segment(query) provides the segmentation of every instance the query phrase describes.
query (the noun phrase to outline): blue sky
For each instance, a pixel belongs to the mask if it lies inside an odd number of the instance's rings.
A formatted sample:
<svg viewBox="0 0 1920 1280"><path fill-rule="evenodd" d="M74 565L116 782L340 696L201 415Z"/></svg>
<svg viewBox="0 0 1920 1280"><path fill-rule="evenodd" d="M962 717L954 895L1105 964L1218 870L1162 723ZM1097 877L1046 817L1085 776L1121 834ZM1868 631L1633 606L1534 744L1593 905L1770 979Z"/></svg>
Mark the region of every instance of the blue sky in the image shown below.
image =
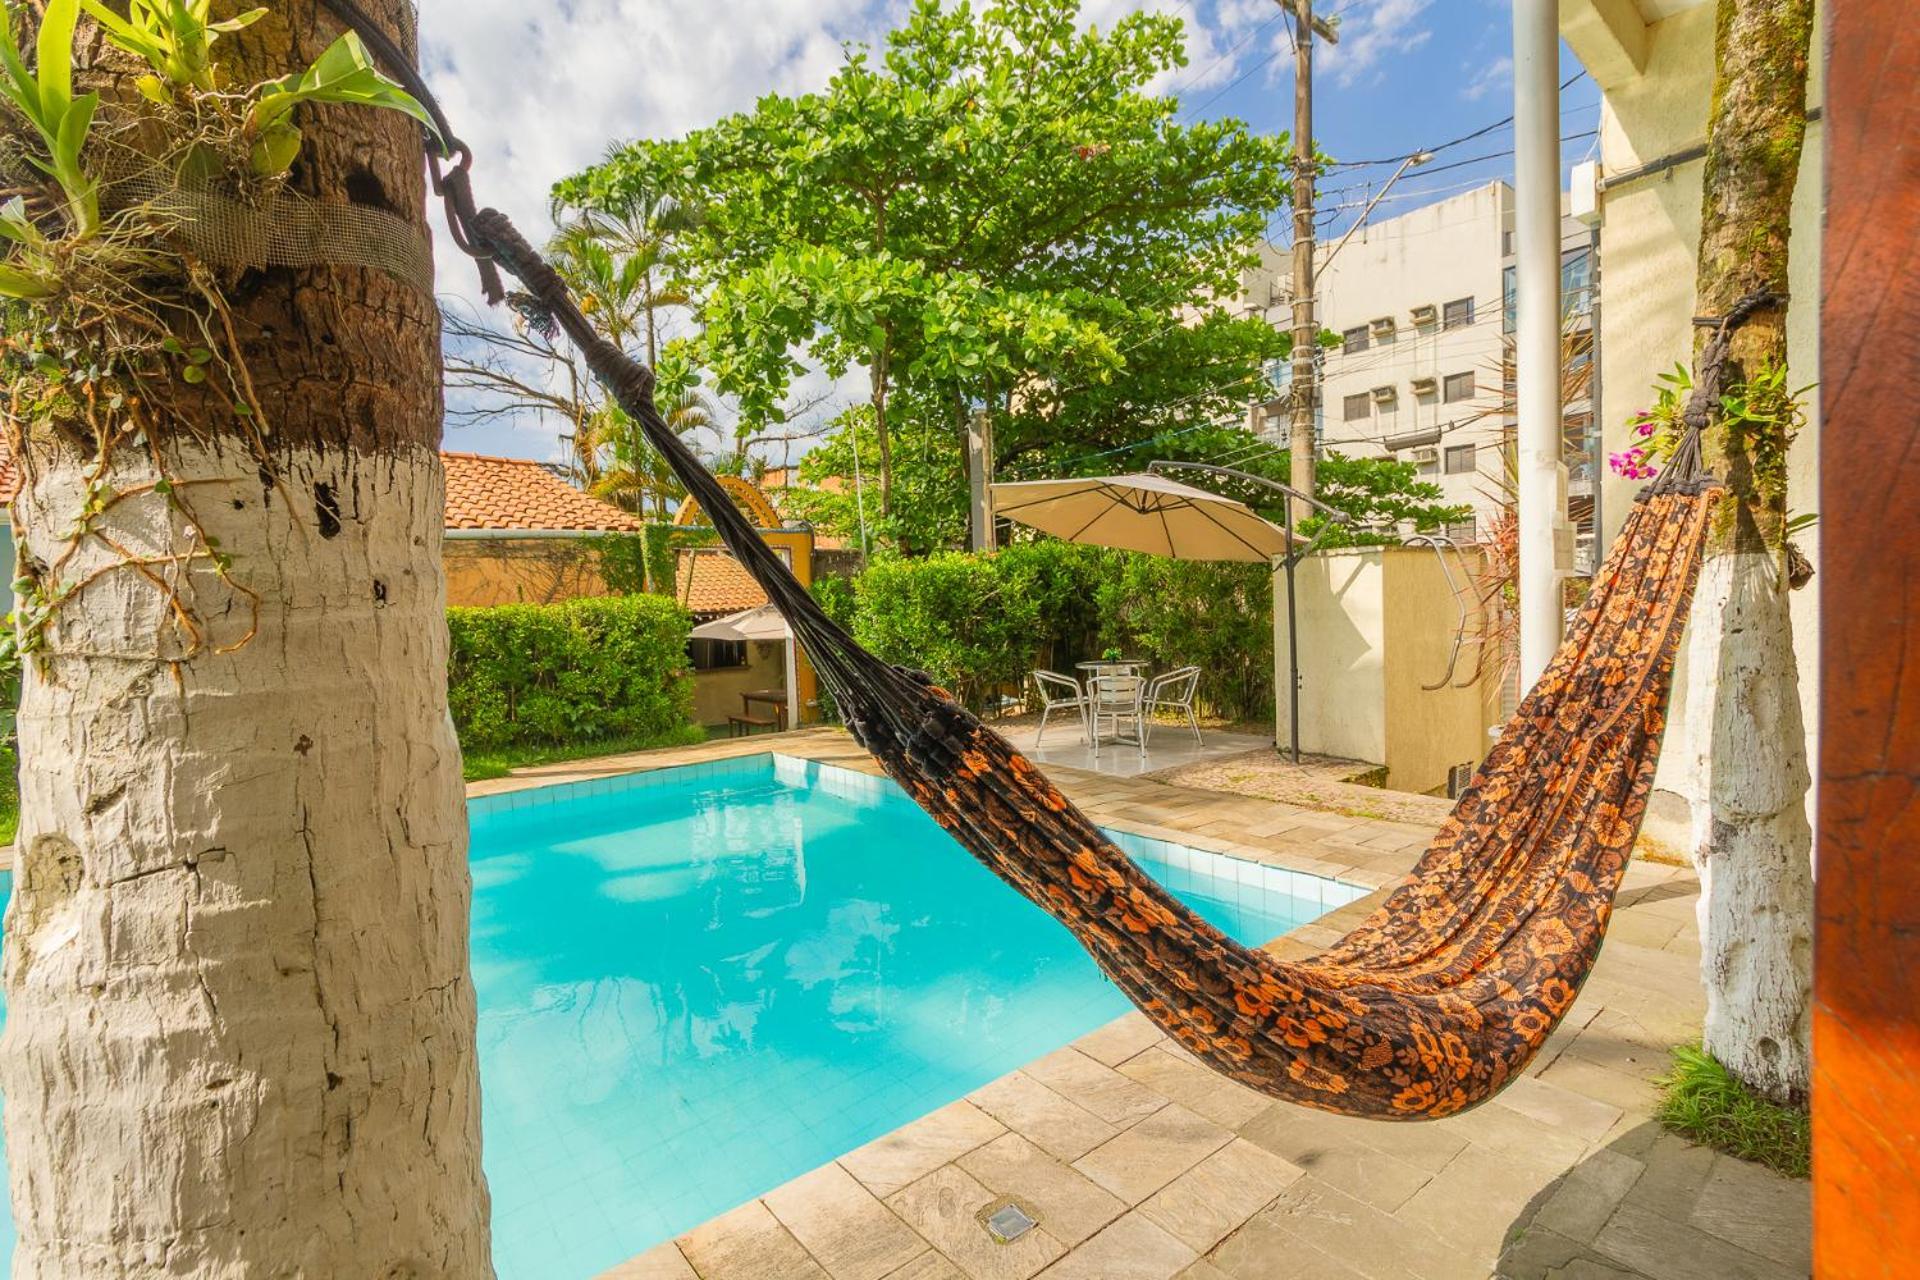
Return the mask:
<svg viewBox="0 0 1920 1280"><path fill-rule="evenodd" d="M633 136L671 136L749 106L762 93L812 90L833 74L844 41L878 42L904 11L904 0L568 0L540 6L517 0L421 0L423 64L457 129L475 152L475 183L481 201L502 206L531 233L543 231L549 184ZM1339 19L1340 43L1317 51L1315 114L1320 144L1337 162L1397 156L1492 125L1511 114L1510 0L1324 0L1317 8ZM1189 66L1160 87L1182 100L1184 116L1239 117L1263 132L1291 126L1293 56L1275 0L1084 0L1083 17L1105 27L1123 13L1147 9L1177 14L1188 24ZM1512 173L1510 126L1447 150L1402 180L1374 215L1383 218ZM547 459L561 456L554 425L535 419L448 427L447 448ZM1340 169L1321 188L1332 231L1344 227L1393 165ZM1598 91L1584 77L1562 95L1562 135L1584 135L1597 127ZM440 288L451 306L474 308L472 270L457 254L441 253ZM1563 162L1585 158L1594 140L1582 136L1563 144ZM852 400L858 396L856 375L830 390ZM1284 244L1290 225L1282 213L1272 237ZM1562 80L1580 71L1564 49Z"/></svg>

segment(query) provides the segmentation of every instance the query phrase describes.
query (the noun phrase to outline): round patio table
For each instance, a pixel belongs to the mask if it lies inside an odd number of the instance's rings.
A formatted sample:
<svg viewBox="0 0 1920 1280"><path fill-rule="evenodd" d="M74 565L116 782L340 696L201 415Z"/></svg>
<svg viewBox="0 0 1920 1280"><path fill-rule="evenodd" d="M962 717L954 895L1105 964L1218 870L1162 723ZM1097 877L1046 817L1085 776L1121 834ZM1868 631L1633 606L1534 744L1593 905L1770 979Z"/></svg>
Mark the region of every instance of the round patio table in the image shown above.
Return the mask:
<svg viewBox="0 0 1920 1280"><path fill-rule="evenodd" d="M1145 660L1119 659L1117 660L1090 660L1077 663L1075 668L1096 675L1108 673L1131 673L1148 665Z"/></svg>

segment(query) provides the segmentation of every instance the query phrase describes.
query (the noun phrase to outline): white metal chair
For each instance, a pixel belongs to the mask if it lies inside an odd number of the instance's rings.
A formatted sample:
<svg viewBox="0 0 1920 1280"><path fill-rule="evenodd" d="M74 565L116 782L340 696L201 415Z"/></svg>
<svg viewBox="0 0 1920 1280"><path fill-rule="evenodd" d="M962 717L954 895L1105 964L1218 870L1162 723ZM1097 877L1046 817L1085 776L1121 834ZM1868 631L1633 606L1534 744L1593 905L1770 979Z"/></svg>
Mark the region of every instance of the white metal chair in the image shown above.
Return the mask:
<svg viewBox="0 0 1920 1280"><path fill-rule="evenodd" d="M1036 734L1034 746L1036 750L1040 749L1048 719L1054 709L1071 707L1079 717L1082 739L1086 738L1088 731L1086 696L1079 682L1071 677L1050 670L1038 669L1031 673L1042 707L1042 715Z"/></svg>
<svg viewBox="0 0 1920 1280"><path fill-rule="evenodd" d="M1103 674L1090 679L1088 690L1088 711L1091 718L1091 735L1093 754L1098 758L1103 721L1112 723L1115 742L1119 742L1122 725L1130 723L1133 727L1135 743L1141 755L1145 755L1146 747L1144 697L1147 681L1136 675Z"/></svg>
<svg viewBox="0 0 1920 1280"><path fill-rule="evenodd" d="M1152 713L1159 708L1183 712L1199 745L1203 741L1194 706L1201 672L1199 666L1188 666L1171 671L1153 679L1147 688L1144 697L1144 709L1149 733Z"/></svg>

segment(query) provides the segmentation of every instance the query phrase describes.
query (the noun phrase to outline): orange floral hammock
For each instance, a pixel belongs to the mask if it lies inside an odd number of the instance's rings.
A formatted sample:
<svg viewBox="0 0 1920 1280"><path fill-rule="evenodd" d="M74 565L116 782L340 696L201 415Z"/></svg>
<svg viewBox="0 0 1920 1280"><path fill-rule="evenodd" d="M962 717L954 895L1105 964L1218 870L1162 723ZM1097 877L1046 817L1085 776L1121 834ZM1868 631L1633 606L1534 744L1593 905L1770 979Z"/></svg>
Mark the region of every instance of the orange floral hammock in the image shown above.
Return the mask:
<svg viewBox="0 0 1920 1280"><path fill-rule="evenodd" d="M857 739L913 798L984 865L1067 928L1147 1017L1219 1072L1281 1099L1340 1113L1384 1119L1443 1118L1488 1099L1519 1074L1568 1010L1596 959L1652 787L1675 654L1698 572L1714 487L1699 474L1697 427L1665 475L1637 502L1565 644L1522 704L1425 855L1371 916L1323 955L1295 963L1236 943L1179 902L1142 871L1024 757L925 677L874 658L823 613L654 409L651 373L593 331L560 280L496 210L469 216L472 247L524 282L513 302L537 323L562 329L712 519L723 541L785 615Z"/></svg>

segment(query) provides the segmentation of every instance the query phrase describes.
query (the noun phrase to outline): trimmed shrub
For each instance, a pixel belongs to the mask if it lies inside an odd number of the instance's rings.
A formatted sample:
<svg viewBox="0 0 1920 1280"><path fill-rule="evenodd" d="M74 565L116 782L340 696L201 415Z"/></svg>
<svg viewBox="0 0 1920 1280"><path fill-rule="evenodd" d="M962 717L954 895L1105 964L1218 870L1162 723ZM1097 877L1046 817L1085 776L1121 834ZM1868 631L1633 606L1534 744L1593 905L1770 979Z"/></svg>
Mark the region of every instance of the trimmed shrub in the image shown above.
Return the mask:
<svg viewBox="0 0 1920 1280"><path fill-rule="evenodd" d="M520 604L481 608L450 608L449 703L463 748L488 748L673 735L691 722L693 682L687 670L686 648L691 627L690 615L673 600L656 594L577 599L546 605Z"/></svg>
<svg viewBox="0 0 1920 1280"><path fill-rule="evenodd" d="M874 560L857 581L854 636L863 646L889 662L924 671L966 705L978 709L995 686L1021 681L1043 639L1037 601L1010 589L991 558L949 551L920 559L889 557Z"/></svg>
<svg viewBox="0 0 1920 1280"><path fill-rule="evenodd" d="M1159 670L1194 664L1202 669L1197 698L1209 709L1227 720L1268 722L1274 715L1274 665L1272 572L1263 564L1191 562L1131 553L1111 553L1097 595L1103 645L1114 645L1150 662Z"/></svg>

